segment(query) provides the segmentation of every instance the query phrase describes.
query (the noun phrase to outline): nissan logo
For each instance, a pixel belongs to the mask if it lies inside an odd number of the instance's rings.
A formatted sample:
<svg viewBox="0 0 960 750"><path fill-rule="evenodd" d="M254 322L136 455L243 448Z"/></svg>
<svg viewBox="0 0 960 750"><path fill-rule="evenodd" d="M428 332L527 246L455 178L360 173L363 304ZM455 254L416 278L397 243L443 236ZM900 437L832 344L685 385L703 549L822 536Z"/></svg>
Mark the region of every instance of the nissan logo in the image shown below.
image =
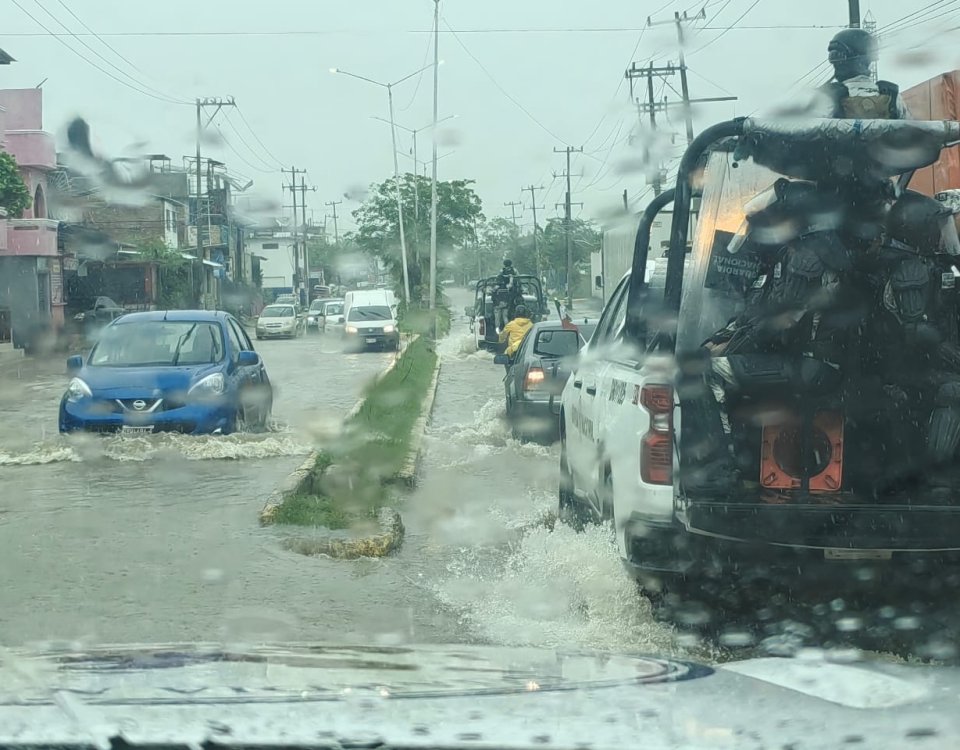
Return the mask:
<svg viewBox="0 0 960 750"><path fill-rule="evenodd" d="M147 404L144 400L135 400L132 405L135 410L140 411L146 408Z"/></svg>

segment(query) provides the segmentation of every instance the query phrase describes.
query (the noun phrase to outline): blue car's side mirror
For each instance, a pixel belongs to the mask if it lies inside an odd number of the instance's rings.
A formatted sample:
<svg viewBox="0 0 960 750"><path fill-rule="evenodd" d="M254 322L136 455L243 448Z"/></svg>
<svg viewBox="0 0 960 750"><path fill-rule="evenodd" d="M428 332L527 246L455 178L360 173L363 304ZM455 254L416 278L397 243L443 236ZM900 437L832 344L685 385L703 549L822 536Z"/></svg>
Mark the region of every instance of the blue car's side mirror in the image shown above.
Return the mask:
<svg viewBox="0 0 960 750"><path fill-rule="evenodd" d="M67 372L71 374L79 371L83 366L83 358L79 355L75 355L67 358Z"/></svg>
<svg viewBox="0 0 960 750"><path fill-rule="evenodd" d="M248 350L239 351L237 365L243 367L256 366L260 361L260 357L256 352Z"/></svg>
<svg viewBox="0 0 960 750"><path fill-rule="evenodd" d="M494 360L494 364L499 365L510 365L510 358L505 354L496 354Z"/></svg>

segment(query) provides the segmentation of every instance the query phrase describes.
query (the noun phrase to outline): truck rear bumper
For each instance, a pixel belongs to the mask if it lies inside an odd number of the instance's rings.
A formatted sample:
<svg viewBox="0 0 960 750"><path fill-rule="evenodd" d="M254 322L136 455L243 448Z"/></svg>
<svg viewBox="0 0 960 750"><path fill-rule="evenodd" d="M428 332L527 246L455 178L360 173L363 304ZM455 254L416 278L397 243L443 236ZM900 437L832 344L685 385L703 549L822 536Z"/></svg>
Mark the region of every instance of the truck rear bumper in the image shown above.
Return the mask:
<svg viewBox="0 0 960 750"><path fill-rule="evenodd" d="M682 575L689 578L714 577L730 574L740 577L792 580L799 576L830 579L847 571L866 580L890 570L911 571L920 574L946 566L960 566L960 508L920 506L767 506L712 503L706 507L690 504L681 518L673 523L633 522L624 530L627 558L623 561L629 573L638 578L660 575Z"/></svg>

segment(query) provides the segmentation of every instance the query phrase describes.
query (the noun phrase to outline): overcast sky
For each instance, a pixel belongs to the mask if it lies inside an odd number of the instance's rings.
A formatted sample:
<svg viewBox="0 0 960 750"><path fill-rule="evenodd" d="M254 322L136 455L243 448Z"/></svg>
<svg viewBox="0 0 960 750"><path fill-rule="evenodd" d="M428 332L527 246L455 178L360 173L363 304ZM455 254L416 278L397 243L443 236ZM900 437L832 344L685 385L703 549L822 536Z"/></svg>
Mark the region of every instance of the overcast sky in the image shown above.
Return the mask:
<svg viewBox="0 0 960 750"><path fill-rule="evenodd" d="M4 87L33 87L45 80L45 127L60 136L69 117L80 113L90 121L97 147L109 156L161 151L180 163L183 155L194 152L194 97L233 95L241 111L215 121L228 142L204 148L256 182L251 192L285 204L277 161L307 169L316 189L307 204L322 221L326 201L345 199L340 211L353 209L361 187L392 174L389 126L370 118L387 115L386 90L328 71L332 66L383 81L395 81L429 62L433 0L394 0L230 2L223 0L166 0L162 4L111 0L0 0L4 9L0 46L18 61L0 71ZM440 116L458 115L442 132L440 178L474 178L488 216L511 215L505 201L523 200L522 222L531 222L530 193L521 194L522 185L544 185L537 199L549 217L562 197L563 158L552 150L567 145L586 148L573 162L575 201L584 203L582 216L601 217L621 204L623 190L636 199L647 187L637 169L638 151L627 142L638 120L622 75L629 61L666 63L677 58L676 32L672 24L643 30L650 13L654 21L672 18L673 10L696 12L705 5L706 19L690 23L687 50L692 97L739 96L739 102L701 105L696 114L697 128L796 96L795 83L825 59L827 41L847 20L847 0L708 0L692 5L686 0L602 0L558 3L546 0L442 0ZM860 0L863 13L872 12L880 29L889 27L879 74L906 87L960 65L960 0ZM428 125L432 116L432 77L429 72L395 88L397 122L412 129ZM679 76L657 86L657 94L676 101ZM419 141L419 158L429 159L429 131ZM190 103L181 105L149 96L128 86ZM410 136L399 130L401 150L410 150ZM681 114L675 109L670 119L682 129ZM804 82L826 81L822 72Z"/></svg>

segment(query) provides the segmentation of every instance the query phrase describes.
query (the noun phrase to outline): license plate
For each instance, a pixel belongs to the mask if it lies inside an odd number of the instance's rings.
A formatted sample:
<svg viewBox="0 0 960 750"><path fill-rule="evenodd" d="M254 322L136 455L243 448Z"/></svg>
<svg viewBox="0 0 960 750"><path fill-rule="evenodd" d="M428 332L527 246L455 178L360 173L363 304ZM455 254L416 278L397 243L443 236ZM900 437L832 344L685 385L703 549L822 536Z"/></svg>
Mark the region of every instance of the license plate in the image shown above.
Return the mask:
<svg viewBox="0 0 960 750"><path fill-rule="evenodd" d="M892 550L873 550L849 549L842 548L828 548L823 551L826 560L890 560L892 557Z"/></svg>
<svg viewBox="0 0 960 750"><path fill-rule="evenodd" d="M375 338L369 337L367 338L366 339L366 343L371 344L377 343L377 339Z"/></svg>
<svg viewBox="0 0 960 750"><path fill-rule="evenodd" d="M152 434L154 430L153 426L123 426L121 430L122 435L130 436L147 435Z"/></svg>

